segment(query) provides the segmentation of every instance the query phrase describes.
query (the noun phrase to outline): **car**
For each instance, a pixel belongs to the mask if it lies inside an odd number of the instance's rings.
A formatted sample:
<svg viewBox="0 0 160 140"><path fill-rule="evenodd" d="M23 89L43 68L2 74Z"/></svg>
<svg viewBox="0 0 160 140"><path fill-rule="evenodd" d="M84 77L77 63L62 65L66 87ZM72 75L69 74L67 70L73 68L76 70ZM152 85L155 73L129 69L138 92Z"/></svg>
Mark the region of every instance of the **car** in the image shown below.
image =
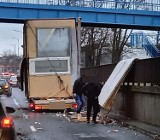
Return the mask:
<svg viewBox="0 0 160 140"><path fill-rule="evenodd" d="M11 116L9 116L9 113L14 113L15 111L15 109L10 107L4 107L4 104L3 106L0 99L0 140L17 140L17 138L16 134L13 120Z"/></svg>
<svg viewBox="0 0 160 140"><path fill-rule="evenodd" d="M1 79L7 79L8 80L10 78L11 74L9 72L5 72L1 74Z"/></svg>
<svg viewBox="0 0 160 140"><path fill-rule="evenodd" d="M3 94L8 96L8 97L12 96L12 87L10 83L9 83L7 79L0 79L0 95Z"/></svg>
<svg viewBox="0 0 160 140"><path fill-rule="evenodd" d="M1 76L0 78L2 79L6 79L8 82L10 78L10 76Z"/></svg>
<svg viewBox="0 0 160 140"><path fill-rule="evenodd" d="M16 87L18 84L17 76L15 75L13 76L11 76L9 80L9 82L11 85Z"/></svg>

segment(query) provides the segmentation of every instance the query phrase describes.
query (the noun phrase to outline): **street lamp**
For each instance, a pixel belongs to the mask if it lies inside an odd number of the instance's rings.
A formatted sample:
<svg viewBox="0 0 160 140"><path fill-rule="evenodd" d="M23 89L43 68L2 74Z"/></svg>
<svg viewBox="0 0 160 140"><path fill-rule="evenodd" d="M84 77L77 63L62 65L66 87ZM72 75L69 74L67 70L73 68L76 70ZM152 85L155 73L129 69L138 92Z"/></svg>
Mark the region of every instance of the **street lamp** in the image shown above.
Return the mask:
<svg viewBox="0 0 160 140"><path fill-rule="evenodd" d="M18 58L19 56L19 38L13 37L14 40L15 38L18 42ZM23 33L21 31L17 30L13 30L13 31L19 33Z"/></svg>
<svg viewBox="0 0 160 140"><path fill-rule="evenodd" d="M16 56L16 44L9 44L14 47L14 53Z"/></svg>
<svg viewBox="0 0 160 140"><path fill-rule="evenodd" d="M19 38L13 37L14 40L15 38L18 42L18 58L19 56Z"/></svg>
<svg viewBox="0 0 160 140"><path fill-rule="evenodd" d="M13 31L21 33L21 31L15 30L13 30Z"/></svg>

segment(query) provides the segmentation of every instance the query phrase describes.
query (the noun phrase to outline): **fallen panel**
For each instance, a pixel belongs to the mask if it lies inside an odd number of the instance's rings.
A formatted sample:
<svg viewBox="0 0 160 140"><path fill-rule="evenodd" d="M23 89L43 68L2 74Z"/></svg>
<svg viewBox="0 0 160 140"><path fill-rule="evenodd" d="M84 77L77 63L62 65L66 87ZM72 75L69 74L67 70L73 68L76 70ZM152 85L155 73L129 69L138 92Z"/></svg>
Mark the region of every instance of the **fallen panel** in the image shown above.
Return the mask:
<svg viewBox="0 0 160 140"><path fill-rule="evenodd" d="M134 60L136 60L136 58L132 58L132 59L123 60L119 62L116 66L108 79L104 85L99 96L99 103L101 106L102 107L108 110L112 109L111 108L116 95L124 79L127 75L133 64Z"/></svg>

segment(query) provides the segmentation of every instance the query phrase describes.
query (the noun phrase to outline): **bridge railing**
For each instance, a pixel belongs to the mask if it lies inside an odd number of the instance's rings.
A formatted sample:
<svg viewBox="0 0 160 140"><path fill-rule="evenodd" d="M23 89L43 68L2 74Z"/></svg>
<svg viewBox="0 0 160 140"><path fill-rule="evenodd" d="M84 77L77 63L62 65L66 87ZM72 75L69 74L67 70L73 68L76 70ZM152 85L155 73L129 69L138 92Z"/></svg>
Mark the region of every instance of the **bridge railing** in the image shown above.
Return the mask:
<svg viewBox="0 0 160 140"><path fill-rule="evenodd" d="M160 50L155 46L157 45L155 45L150 41L148 37L143 34L141 35L143 35L143 39L144 45L143 45L146 49L146 51L147 49L149 53L154 57L159 57L160 55Z"/></svg>
<svg viewBox="0 0 160 140"><path fill-rule="evenodd" d="M159 57L160 55L160 50L158 49L154 40L151 41L149 37L151 36L151 35L148 35L142 32L138 32L140 33L132 33L130 37L131 38L130 41L132 43L130 43L132 47L144 47L152 57ZM153 34L152 37L157 38L158 35L154 35L153 37Z"/></svg>
<svg viewBox="0 0 160 140"><path fill-rule="evenodd" d="M160 11L160 0L141 0L137 1L125 0L0 0L0 2L11 3L16 3L33 4L37 4L54 5L61 5L70 6L87 7L100 8L117 9L135 10L139 10L156 11Z"/></svg>

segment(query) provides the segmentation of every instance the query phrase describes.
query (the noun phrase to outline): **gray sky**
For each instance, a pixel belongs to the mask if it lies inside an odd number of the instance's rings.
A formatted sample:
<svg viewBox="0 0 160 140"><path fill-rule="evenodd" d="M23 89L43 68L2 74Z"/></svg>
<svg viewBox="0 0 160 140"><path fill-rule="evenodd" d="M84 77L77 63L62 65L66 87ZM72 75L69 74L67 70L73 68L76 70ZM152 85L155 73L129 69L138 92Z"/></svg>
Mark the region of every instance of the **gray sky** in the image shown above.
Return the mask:
<svg viewBox="0 0 160 140"><path fill-rule="evenodd" d="M0 54L3 54L4 51L8 51L9 50L18 55L18 39L19 41L19 54L22 55L22 49L21 45L23 44L23 24L18 24L4 23L0 23Z"/></svg>

